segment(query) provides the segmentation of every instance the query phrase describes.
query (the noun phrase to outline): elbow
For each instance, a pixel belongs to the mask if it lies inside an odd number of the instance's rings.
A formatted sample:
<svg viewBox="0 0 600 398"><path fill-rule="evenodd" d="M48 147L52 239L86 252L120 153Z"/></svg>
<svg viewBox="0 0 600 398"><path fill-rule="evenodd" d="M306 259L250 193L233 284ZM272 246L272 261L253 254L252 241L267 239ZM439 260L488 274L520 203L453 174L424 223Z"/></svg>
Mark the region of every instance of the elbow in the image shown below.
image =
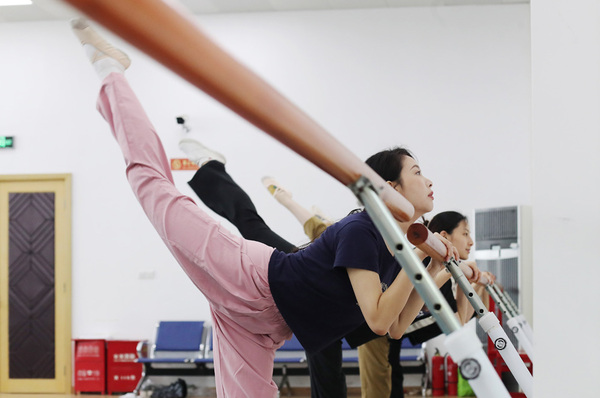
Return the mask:
<svg viewBox="0 0 600 398"><path fill-rule="evenodd" d="M376 334L380 336L384 336L388 334L389 329L389 325L386 325L382 322L371 321L367 321L368 324L371 330Z"/></svg>
<svg viewBox="0 0 600 398"><path fill-rule="evenodd" d="M401 339L403 336L408 326L400 322L399 322L392 324L392 325L389 329L388 333L390 337L391 338L397 340Z"/></svg>
<svg viewBox="0 0 600 398"><path fill-rule="evenodd" d="M376 334L380 336L384 336L387 335L388 331L388 330L382 327L371 327L372 331Z"/></svg>
<svg viewBox="0 0 600 398"><path fill-rule="evenodd" d="M396 340L400 340L402 337L404 333L402 332L397 331L393 330L390 329L389 334L390 338Z"/></svg>

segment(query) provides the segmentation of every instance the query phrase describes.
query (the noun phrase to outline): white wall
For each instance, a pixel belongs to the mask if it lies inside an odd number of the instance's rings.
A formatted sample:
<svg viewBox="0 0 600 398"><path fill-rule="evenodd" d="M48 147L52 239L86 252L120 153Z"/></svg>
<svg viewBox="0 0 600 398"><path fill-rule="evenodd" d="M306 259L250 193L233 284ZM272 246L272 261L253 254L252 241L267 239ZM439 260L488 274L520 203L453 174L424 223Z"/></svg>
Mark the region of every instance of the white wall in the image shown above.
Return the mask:
<svg viewBox="0 0 600 398"><path fill-rule="evenodd" d="M600 3L593 1L566 2L551 0L534 0L531 5L532 47L532 177L534 276L534 320L536 327L535 389L537 397L598 397L594 376L600 371L597 359L600 355L597 339L600 326L600 313L596 307L600 300L598 256L595 250L598 246L597 232L600 221L599 201L600 181L600 59Z"/></svg>
<svg viewBox="0 0 600 398"><path fill-rule="evenodd" d="M529 7L525 5L406 8L395 9L213 15L198 18L199 23L216 40L301 107L363 159L387 146L405 145L416 153L425 174L433 180L437 211L455 209L471 215L474 208L531 204ZM66 22L0 23L0 134L16 136L15 149L0 151L0 174L73 173L73 337L151 338L154 322L164 319L208 319L207 303L178 268L139 208L125 181L122 157L105 124L93 107L99 84ZM272 228L296 244L307 241L295 219L271 198L260 182L262 175L274 175L307 207L315 203L333 217L340 218L357 204L347 189L136 50L125 45L134 62L127 75L155 124L170 157L183 157L176 146L181 133L174 117L186 113L195 134L228 157L228 170L255 201L257 207ZM193 172L175 172L177 186L193 196L186 184ZM154 279L139 279L145 273L154 273Z"/></svg>

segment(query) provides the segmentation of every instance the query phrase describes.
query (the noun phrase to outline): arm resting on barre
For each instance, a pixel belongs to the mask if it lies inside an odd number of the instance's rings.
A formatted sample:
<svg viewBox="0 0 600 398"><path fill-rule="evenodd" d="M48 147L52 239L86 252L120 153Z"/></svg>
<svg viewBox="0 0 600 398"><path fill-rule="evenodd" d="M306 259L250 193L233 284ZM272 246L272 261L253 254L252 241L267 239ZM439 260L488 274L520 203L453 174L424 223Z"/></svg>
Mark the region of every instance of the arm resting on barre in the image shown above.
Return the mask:
<svg viewBox="0 0 600 398"><path fill-rule="evenodd" d="M390 337L394 339L400 339L415 319L423 307L424 303L423 299L415 289L413 289L403 311L399 314L398 321L389 331ZM437 287L440 288L450 279L450 274L445 271L443 263L432 261L430 263L426 268L432 277Z"/></svg>
<svg viewBox="0 0 600 398"><path fill-rule="evenodd" d="M369 327L378 335L384 335L388 333L394 338L399 338L418 314L423 305L423 301L415 290L407 274L402 270L385 292L381 292L381 283L378 275L373 271L349 268L348 274L359 305ZM443 270L443 264L439 262L432 262L426 269L434 279L439 288L451 276Z"/></svg>

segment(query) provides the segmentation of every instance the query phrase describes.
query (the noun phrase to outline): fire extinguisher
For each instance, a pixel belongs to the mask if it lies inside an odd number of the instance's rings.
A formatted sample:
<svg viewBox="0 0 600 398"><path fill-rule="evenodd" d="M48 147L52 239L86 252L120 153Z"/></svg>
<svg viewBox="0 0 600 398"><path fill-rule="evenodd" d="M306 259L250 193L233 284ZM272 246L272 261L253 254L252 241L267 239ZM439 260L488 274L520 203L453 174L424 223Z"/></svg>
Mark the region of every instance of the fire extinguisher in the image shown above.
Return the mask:
<svg viewBox="0 0 600 398"><path fill-rule="evenodd" d="M445 388L444 375L445 371L444 364L444 357L440 356L439 350L435 349L437 350L432 358L432 396L445 396Z"/></svg>
<svg viewBox="0 0 600 398"><path fill-rule="evenodd" d="M445 358L446 360L445 366L446 370L447 382L447 392L449 396L456 396L458 389L458 367L456 363L452 359L448 354Z"/></svg>

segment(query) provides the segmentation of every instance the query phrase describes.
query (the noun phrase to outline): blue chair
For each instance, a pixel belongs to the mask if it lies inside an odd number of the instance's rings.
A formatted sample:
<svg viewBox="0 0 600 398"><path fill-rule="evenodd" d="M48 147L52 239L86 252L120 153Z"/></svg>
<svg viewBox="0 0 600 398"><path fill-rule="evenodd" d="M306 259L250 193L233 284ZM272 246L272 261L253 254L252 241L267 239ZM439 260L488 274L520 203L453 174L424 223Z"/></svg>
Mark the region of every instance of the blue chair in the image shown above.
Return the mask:
<svg viewBox="0 0 600 398"><path fill-rule="evenodd" d="M140 342L137 347L138 355L137 362L143 364L143 375L134 391L137 395L143 383L151 376L175 376L198 375L208 375L213 371L205 365L212 362L212 358L207 358L207 342L210 338L211 332L210 326L203 321L162 321L157 324L155 342L152 346L146 341Z"/></svg>
<svg viewBox="0 0 600 398"><path fill-rule="evenodd" d="M284 344L276 351L274 361L275 366L274 370L277 368L281 368L281 374L282 378L278 385L280 392L285 385L288 389L288 395L291 395L291 386L289 380L289 365L296 364L301 364L303 369L303 373L308 373L307 370L306 355L303 347L294 334L290 340L286 340Z"/></svg>

